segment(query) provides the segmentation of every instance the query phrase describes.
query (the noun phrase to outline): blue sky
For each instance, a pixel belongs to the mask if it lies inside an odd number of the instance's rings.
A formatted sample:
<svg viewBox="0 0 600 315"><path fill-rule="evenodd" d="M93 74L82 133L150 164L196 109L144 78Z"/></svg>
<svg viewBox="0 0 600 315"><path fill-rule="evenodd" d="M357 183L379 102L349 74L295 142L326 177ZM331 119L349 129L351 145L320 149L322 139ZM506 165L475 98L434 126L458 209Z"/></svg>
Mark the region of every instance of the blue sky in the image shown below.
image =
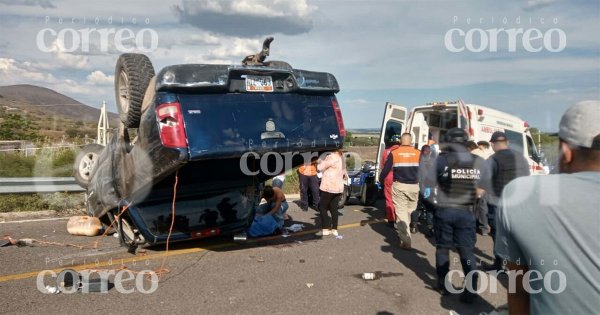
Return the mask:
<svg viewBox="0 0 600 315"><path fill-rule="evenodd" d="M83 29L129 29L137 35L146 27L156 33L157 41L148 54L157 70L169 64L190 63L239 63L244 56L258 50L264 36L274 36L270 58L289 61L296 68L327 71L336 75L342 90L338 96L348 128L375 128L380 126L384 103L389 101L411 107L433 101L462 99L466 102L489 106L515 114L543 130L555 131L561 115L568 106L582 100L600 99L600 10L598 1L534 0L389 1L317 0L175 0L134 2L112 1L42 0L0 0L0 85L31 84L49 87L92 106L98 106L104 99L114 111L112 82L115 62L120 53L113 36L104 41L92 33L88 52L67 38L64 43L50 32L79 32ZM544 44L544 38L531 39L532 47L541 49L535 52L528 51L522 41L523 35L517 36L514 51L509 51L509 36L502 30L517 29L549 36L549 50ZM454 28L473 35L471 42L456 33L451 37L453 46L483 47L482 51L451 52L445 40L446 34ZM499 32L496 51L490 51L490 30ZM564 34L564 49L552 52L561 44L560 33ZM142 48L152 46L148 35L142 43ZM36 42L41 31L45 48ZM132 39L123 43L128 47L137 46ZM482 45L481 34L485 34L489 45Z"/></svg>

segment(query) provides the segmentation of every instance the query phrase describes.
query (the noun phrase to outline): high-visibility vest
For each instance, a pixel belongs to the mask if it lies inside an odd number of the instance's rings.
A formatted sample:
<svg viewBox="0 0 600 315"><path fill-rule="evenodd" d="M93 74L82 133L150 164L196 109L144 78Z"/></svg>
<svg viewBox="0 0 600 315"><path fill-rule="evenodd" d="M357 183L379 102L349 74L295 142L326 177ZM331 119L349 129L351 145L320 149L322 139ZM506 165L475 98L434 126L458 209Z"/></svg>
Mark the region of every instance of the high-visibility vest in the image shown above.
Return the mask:
<svg viewBox="0 0 600 315"><path fill-rule="evenodd" d="M418 173L419 167L420 151L411 146L403 145L396 149L391 152L393 160L394 180L402 183L411 184L418 184Z"/></svg>

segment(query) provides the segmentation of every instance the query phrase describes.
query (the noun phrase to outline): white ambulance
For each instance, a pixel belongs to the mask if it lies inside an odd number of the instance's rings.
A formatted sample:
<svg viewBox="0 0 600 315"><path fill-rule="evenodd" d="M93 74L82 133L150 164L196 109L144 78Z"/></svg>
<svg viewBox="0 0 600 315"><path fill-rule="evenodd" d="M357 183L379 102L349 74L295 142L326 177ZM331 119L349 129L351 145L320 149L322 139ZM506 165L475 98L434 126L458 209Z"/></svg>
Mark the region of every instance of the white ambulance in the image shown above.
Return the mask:
<svg viewBox="0 0 600 315"><path fill-rule="evenodd" d="M443 141L445 133L452 128L458 127L464 129L469 135L470 140L477 141L489 141L494 131L501 131L505 133L508 139L510 148L522 152L529 163L531 174L541 175L546 174L529 130L529 126L527 122L513 115L484 106L473 104L465 104L462 100L447 102L436 102L414 107L407 117L407 108L390 103L386 103L377 158L378 166L382 158L382 152L389 143L390 138L395 134L399 135L408 131L413 137L414 144L419 150L424 145L433 143L438 144Z"/></svg>

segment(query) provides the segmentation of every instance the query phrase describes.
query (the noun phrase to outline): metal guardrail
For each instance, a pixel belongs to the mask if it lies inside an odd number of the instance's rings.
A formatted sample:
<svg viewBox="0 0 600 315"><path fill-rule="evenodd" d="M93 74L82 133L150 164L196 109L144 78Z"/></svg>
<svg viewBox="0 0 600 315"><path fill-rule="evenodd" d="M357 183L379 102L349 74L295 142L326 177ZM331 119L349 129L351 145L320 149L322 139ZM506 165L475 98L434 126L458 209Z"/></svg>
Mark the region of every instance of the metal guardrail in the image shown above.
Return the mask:
<svg viewBox="0 0 600 315"><path fill-rule="evenodd" d="M14 193L18 194L33 193L73 192L81 192L85 190L76 183L73 177L2 177L0 180L0 194L7 194Z"/></svg>

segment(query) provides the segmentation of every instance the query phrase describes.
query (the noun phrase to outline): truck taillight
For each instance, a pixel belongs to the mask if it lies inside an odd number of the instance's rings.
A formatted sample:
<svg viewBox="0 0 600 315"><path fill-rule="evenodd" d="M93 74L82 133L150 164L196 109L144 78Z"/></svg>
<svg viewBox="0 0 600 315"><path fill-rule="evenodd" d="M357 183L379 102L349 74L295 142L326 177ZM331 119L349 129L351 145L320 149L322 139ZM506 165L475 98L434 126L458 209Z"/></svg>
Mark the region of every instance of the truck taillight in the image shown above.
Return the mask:
<svg viewBox="0 0 600 315"><path fill-rule="evenodd" d="M187 148L187 140L186 138L181 107L177 101L173 103L167 103L159 105L156 110L159 126L160 135L162 143L165 147L176 148Z"/></svg>
<svg viewBox="0 0 600 315"><path fill-rule="evenodd" d="M332 102L331 102L333 107L339 131L341 137L345 137L346 135L346 131L345 129L341 111L338 103L336 99L332 97Z"/></svg>

